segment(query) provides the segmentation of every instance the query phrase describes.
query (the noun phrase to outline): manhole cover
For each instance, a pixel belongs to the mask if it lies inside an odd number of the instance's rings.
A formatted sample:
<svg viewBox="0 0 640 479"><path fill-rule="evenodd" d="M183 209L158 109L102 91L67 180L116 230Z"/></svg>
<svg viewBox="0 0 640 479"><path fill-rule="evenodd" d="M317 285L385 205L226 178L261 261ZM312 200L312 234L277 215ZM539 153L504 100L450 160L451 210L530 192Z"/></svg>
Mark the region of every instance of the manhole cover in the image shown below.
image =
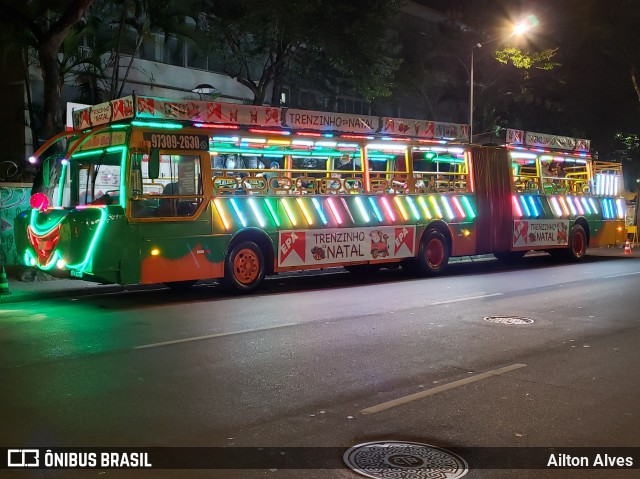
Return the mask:
<svg viewBox="0 0 640 479"><path fill-rule="evenodd" d="M376 479L451 479L463 477L468 471L468 465L465 460L456 454L441 448L421 443L398 441L384 441L380 442L370 442L354 446L345 453L343 458L346 465L354 471L364 476Z"/></svg>
<svg viewBox="0 0 640 479"><path fill-rule="evenodd" d="M530 324L535 323L533 319L515 316L488 316L483 318L484 320L490 322L504 324L516 324L514 325Z"/></svg>

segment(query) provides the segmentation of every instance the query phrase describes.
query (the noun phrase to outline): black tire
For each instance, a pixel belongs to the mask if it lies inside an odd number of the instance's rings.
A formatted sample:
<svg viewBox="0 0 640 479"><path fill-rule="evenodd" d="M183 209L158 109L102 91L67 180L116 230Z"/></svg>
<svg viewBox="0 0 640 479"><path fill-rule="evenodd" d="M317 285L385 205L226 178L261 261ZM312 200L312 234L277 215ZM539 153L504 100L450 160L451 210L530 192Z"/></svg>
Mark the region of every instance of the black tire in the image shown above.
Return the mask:
<svg viewBox="0 0 640 479"><path fill-rule="evenodd" d="M568 245L566 248L549 250L549 252L552 256L566 261L577 262L581 261L585 258L588 244L587 236L583 227L578 224L574 224L569 235Z"/></svg>
<svg viewBox="0 0 640 479"><path fill-rule="evenodd" d="M511 264L520 262L523 260L525 253L524 251L512 251L508 252L500 252L494 253L494 256L500 261L507 263L511 263Z"/></svg>
<svg viewBox="0 0 640 479"><path fill-rule="evenodd" d="M357 265L350 265L344 266L345 270L354 275L363 276L374 274L380 270L381 266L376 264L361 264Z"/></svg>
<svg viewBox="0 0 640 479"><path fill-rule="evenodd" d="M253 291L259 287L264 279L265 275L265 265L264 254L260 248L256 243L249 241L243 241L232 246L225 257L224 268L224 277L220 280L221 284L227 291L241 293L247 293Z"/></svg>
<svg viewBox="0 0 640 479"><path fill-rule="evenodd" d="M450 246L444 235L438 231L434 230L430 230L424 234L419 247L419 253L415 263L417 271L421 276L430 276L442 273L447 266L450 254Z"/></svg>
<svg viewBox="0 0 640 479"><path fill-rule="evenodd" d="M197 280L186 280L184 281L166 282L165 285L166 286L173 290L178 291L184 291L189 289L196 284Z"/></svg>
<svg viewBox="0 0 640 479"><path fill-rule="evenodd" d="M569 245L567 250L567 258L571 261L577 262L583 260L586 255L588 244L587 236L583 227L578 224L574 224L569 235Z"/></svg>

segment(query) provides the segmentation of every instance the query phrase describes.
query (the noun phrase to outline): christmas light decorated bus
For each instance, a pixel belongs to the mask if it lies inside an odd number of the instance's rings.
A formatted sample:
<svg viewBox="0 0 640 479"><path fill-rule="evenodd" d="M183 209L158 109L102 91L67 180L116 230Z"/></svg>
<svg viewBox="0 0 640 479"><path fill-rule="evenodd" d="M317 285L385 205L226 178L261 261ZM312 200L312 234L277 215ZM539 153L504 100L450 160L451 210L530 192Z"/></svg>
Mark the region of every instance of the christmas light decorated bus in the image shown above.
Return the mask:
<svg viewBox="0 0 640 479"><path fill-rule="evenodd" d="M622 238L624 204L619 196L622 184L620 164L593 161L588 152L589 141L511 130L506 147L469 146L467 126L441 122L306 111L202 101L178 101L142 96L128 97L74 112L74 130L53 137L33 156L43 165L50 198L41 193L32 196L31 210L16 218L17 244L23 264L45 270L68 271L73 278L118 284L163 283L173 287L187 286L204 279L216 279L232 290L250 291L259 286L266 274L341 266L353 272L398 266L422 275L441 273L450 257L492 253L501 258L516 258L531 250L543 250L579 261L588 247L614 243ZM61 170L60 179L49 178L56 161Z"/></svg>

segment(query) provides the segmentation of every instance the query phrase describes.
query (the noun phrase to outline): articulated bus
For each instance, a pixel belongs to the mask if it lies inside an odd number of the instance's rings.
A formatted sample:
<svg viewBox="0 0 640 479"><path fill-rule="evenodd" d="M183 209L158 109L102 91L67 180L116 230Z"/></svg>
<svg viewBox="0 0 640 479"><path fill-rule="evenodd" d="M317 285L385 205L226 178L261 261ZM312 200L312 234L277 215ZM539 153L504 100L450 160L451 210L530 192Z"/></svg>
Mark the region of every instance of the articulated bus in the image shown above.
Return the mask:
<svg viewBox="0 0 640 479"><path fill-rule="evenodd" d="M217 102L173 100L142 96L130 96L74 112L74 129L55 136L35 153L35 161L43 162L45 181L57 161L61 172L59 180L49 186L50 197L38 192L31 199L31 208L16 219L16 243L23 264L91 281L126 285L160 283L177 288L189 286L200 280L218 279L227 289L248 293L259 286L267 274L342 266L352 272L370 272L380 268L399 266L422 276L443 272L450 257L490 254L502 259L518 259L529 251L539 250L572 260L582 260L588 247L613 244L623 239L622 174L620 164L592 160L586 140L509 129L504 146L469 145L469 126L440 122L275 108Z"/></svg>

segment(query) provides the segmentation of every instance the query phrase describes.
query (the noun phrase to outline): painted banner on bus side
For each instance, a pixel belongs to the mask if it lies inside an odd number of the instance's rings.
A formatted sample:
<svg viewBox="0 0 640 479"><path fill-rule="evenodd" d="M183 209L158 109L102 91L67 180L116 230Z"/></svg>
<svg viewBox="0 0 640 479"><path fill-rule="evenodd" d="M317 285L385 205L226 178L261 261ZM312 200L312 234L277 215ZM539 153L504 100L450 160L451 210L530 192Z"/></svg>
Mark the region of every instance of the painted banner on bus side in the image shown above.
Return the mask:
<svg viewBox="0 0 640 479"><path fill-rule="evenodd" d="M513 247L531 247L568 245L568 241L569 221L565 220L515 220L513 234Z"/></svg>
<svg viewBox="0 0 640 479"><path fill-rule="evenodd" d="M314 230L297 230L283 231L279 232L278 257L278 266L282 267L344 263L360 261L402 258L415 256L415 242L416 232L414 226L381 226L379 227L349 228Z"/></svg>
<svg viewBox="0 0 640 479"><path fill-rule="evenodd" d="M513 129L507 129L506 140L506 144L524 144L533 147L551 148L577 152L582 152L587 153L590 149L590 140L586 139L576 138L525 131Z"/></svg>

